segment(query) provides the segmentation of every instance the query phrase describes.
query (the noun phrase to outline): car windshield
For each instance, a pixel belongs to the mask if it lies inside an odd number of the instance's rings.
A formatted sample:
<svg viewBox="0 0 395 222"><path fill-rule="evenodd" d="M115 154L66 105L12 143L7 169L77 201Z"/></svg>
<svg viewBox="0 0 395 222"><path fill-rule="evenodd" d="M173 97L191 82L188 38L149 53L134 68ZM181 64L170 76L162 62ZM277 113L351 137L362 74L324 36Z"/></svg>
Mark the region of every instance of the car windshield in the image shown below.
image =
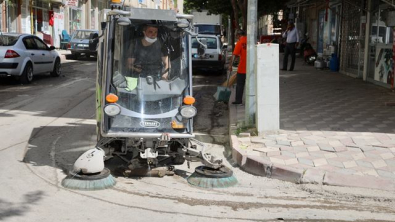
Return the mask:
<svg viewBox="0 0 395 222"><path fill-rule="evenodd" d="M209 34L220 35L221 31L220 33L220 26L218 25L196 25L196 24L193 26L198 27L198 33L201 34Z"/></svg>
<svg viewBox="0 0 395 222"><path fill-rule="evenodd" d="M207 43L206 46L207 44L207 49L217 49L217 40L216 38L208 37L198 37L199 41L203 42L202 41L202 39L206 39ZM198 42L196 39L197 38L192 38L192 48L198 48L199 43Z"/></svg>
<svg viewBox="0 0 395 222"><path fill-rule="evenodd" d="M182 104L182 100L185 94L188 93L189 77L188 44L188 38L179 31L173 31L174 23L168 23L161 21L159 26L147 26L144 20L132 20L132 26L122 26L116 25L115 29L112 79L113 93L117 94L119 99L117 103L121 108L121 114L112 118L109 129L118 132L155 132L180 133L180 130L176 131L172 128L171 124L175 119L182 120L179 114L179 109ZM156 41L151 40L147 41L145 35L149 35L153 40L156 35Z"/></svg>
<svg viewBox="0 0 395 222"><path fill-rule="evenodd" d="M15 45L19 37L20 36L8 35L0 34L0 46L11 46Z"/></svg>
<svg viewBox="0 0 395 222"><path fill-rule="evenodd" d="M90 39L91 35L92 35L97 32L93 31L89 31L77 30L73 36L74 39Z"/></svg>

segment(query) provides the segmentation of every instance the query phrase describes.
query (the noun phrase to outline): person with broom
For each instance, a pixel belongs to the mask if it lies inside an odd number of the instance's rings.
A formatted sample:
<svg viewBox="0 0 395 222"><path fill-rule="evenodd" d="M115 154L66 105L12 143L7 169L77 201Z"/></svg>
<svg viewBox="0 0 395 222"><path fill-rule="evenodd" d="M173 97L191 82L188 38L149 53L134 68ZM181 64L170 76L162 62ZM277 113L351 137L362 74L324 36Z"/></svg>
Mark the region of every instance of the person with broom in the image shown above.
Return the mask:
<svg viewBox="0 0 395 222"><path fill-rule="evenodd" d="M247 38L245 32L242 30L238 30L236 33L236 38L238 38L238 41L233 51L233 55L231 59L230 60L229 66L229 70L232 71L232 66L233 62L236 57L240 57L240 61L239 62L237 71L236 90L235 101L231 103L237 105L241 105L243 96L244 89L246 78L246 67L247 45Z"/></svg>

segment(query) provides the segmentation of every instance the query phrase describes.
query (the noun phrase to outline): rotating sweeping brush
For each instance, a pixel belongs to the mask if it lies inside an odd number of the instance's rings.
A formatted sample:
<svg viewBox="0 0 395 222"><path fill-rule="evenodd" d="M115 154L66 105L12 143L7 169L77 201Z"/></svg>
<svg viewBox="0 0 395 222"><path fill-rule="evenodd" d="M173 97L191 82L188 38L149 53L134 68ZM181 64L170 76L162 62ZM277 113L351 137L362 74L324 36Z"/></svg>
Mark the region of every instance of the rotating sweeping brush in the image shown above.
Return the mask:
<svg viewBox="0 0 395 222"><path fill-rule="evenodd" d="M80 156L75 163L72 171L68 175L67 177L62 180L62 186L68 188L72 189L85 190L99 190L108 188L113 187L116 183L115 178L110 174L110 170L104 167L104 151L101 149L96 147L87 151Z"/></svg>
<svg viewBox="0 0 395 222"><path fill-rule="evenodd" d="M206 166L200 166L196 168L194 173L190 175L187 179L188 183L192 185L204 188L225 188L230 187L234 185L238 182L236 178L233 174L233 171L228 168L224 166L218 169L214 169Z"/></svg>
<svg viewBox="0 0 395 222"><path fill-rule="evenodd" d="M108 168L104 168L100 173L96 174L89 174L73 173L69 173L69 175L64 178L61 183L63 187L71 189L84 190L100 190L112 187L116 184L116 181L114 177L110 174L110 170Z"/></svg>

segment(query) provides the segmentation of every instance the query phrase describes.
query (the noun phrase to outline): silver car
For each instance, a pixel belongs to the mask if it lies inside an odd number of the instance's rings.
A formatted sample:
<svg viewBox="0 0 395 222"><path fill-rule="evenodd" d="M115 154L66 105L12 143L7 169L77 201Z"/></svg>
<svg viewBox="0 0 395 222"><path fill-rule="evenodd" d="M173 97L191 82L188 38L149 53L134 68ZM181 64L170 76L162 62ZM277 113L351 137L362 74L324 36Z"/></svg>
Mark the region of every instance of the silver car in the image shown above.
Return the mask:
<svg viewBox="0 0 395 222"><path fill-rule="evenodd" d="M23 84L31 83L35 74L50 72L51 76L58 77L61 73L61 61L58 53L53 46L49 47L39 38L37 36L26 34L0 33L0 76L14 76Z"/></svg>
<svg viewBox="0 0 395 222"><path fill-rule="evenodd" d="M70 43L69 48L74 58L78 58L81 54L83 54L88 58L92 55L96 56L97 54L96 48L97 44L98 30L88 30L82 29L80 30L76 30L72 35Z"/></svg>

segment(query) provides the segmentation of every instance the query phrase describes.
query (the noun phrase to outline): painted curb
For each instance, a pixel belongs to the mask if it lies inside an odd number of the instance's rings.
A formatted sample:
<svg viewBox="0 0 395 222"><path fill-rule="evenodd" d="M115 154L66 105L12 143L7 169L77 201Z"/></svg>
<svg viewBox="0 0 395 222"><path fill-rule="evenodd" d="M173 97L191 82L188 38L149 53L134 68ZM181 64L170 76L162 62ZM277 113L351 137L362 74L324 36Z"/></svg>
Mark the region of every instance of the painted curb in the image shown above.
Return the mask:
<svg viewBox="0 0 395 222"><path fill-rule="evenodd" d="M352 187L356 187L391 191L395 191L395 180L388 180L371 176L347 175L333 172L329 172L311 168L307 169L296 168L282 165L274 164L268 158L253 156L249 156L246 151L239 148L239 144L238 137L234 133L237 128L233 122L232 116L229 114L229 131L230 145L232 149L232 158L234 162L238 164L240 168L246 172L254 175L266 177L295 183L310 184L318 184L334 186ZM232 106L228 104L230 111Z"/></svg>
<svg viewBox="0 0 395 222"><path fill-rule="evenodd" d="M347 175L342 174L333 172L326 172L323 182L324 185L341 186L357 187L378 189L382 190L395 191L395 181L379 178L372 176Z"/></svg>

